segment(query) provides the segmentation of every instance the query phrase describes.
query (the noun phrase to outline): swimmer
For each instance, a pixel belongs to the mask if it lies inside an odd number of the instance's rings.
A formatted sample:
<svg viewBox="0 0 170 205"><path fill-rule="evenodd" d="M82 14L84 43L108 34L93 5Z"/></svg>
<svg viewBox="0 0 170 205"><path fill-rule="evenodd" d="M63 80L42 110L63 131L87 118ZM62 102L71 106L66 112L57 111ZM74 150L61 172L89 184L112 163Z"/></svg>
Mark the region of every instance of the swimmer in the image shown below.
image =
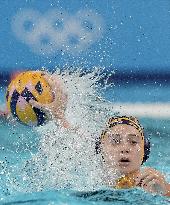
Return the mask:
<svg viewBox="0 0 170 205"><path fill-rule="evenodd" d="M146 161L149 156L150 149L150 145L149 141L145 138L143 129L136 118L132 117L114 117L110 118L107 126L100 137L96 142L96 153L101 154L103 167L107 170L114 170L116 169L120 176L115 183L110 183L109 178L104 179L104 184L105 184L114 188L122 188L124 189L136 187L140 187L145 190L145 191L170 197L170 184L167 183L164 176L158 171L152 168L148 167L141 169L141 165Z"/></svg>

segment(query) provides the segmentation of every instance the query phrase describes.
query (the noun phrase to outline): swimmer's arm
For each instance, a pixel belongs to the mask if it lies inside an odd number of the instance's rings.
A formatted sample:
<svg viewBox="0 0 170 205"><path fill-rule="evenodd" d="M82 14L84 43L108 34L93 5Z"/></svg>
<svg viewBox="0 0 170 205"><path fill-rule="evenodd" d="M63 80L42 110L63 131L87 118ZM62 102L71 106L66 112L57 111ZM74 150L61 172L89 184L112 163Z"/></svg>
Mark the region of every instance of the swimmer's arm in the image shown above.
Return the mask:
<svg viewBox="0 0 170 205"><path fill-rule="evenodd" d="M136 181L136 185L142 188L146 191L157 194L161 194L165 196L170 196L170 186L166 181L164 176L158 171L154 169L150 168L145 168L137 177Z"/></svg>
<svg viewBox="0 0 170 205"><path fill-rule="evenodd" d="M167 192L164 196L170 197L170 184L167 184Z"/></svg>

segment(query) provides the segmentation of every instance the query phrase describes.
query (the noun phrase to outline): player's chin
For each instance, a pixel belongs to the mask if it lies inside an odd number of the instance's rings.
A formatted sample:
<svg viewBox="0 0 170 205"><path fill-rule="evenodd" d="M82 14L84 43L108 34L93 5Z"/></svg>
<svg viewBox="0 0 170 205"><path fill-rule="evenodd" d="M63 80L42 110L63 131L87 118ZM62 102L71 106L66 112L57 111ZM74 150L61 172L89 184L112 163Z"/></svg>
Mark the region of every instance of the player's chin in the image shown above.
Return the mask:
<svg viewBox="0 0 170 205"><path fill-rule="evenodd" d="M132 173L136 171L138 168L134 166L132 165L134 164L122 165L123 164L119 165L119 167L118 168L121 173L126 174Z"/></svg>

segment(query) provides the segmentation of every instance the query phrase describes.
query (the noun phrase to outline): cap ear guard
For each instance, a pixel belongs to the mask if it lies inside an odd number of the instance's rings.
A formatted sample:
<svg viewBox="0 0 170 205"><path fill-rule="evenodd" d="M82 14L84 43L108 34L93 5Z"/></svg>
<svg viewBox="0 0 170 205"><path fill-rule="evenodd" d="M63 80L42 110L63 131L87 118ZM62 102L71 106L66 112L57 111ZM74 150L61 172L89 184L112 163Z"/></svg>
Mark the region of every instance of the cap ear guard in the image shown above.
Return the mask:
<svg viewBox="0 0 170 205"><path fill-rule="evenodd" d="M150 142L148 138L144 138L144 155L143 160L141 164L142 164L147 161L148 157L149 159L150 149Z"/></svg>
<svg viewBox="0 0 170 205"><path fill-rule="evenodd" d="M101 152L101 142L100 138L96 138L95 145L95 150L96 154L100 154Z"/></svg>

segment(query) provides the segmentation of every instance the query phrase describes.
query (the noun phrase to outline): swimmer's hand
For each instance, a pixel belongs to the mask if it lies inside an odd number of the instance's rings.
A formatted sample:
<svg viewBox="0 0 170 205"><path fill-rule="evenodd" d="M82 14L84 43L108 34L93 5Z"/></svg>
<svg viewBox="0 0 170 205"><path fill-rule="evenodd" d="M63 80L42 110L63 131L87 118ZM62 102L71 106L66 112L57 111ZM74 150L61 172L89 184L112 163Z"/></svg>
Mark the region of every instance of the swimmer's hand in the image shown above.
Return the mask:
<svg viewBox="0 0 170 205"><path fill-rule="evenodd" d="M44 78L46 79L50 86L51 87L54 98L53 102L52 102L48 104L43 104L33 100L30 100L29 103L34 107L36 107L42 110L47 113L50 113L54 120L57 120L63 127L68 128L69 126L69 124L65 118L65 111L67 103L67 95L64 91L60 80L57 76L58 75L50 75L47 73L45 73Z"/></svg>
<svg viewBox="0 0 170 205"><path fill-rule="evenodd" d="M7 119L8 115L9 117L9 113L7 109L7 107L4 111L0 109L0 118Z"/></svg>
<svg viewBox="0 0 170 205"><path fill-rule="evenodd" d="M150 168L146 168L139 174L138 175L136 181L136 186L138 186L149 192L157 194L159 194L167 196L170 194L168 186L168 184L165 180L164 176L159 172L154 169Z"/></svg>

